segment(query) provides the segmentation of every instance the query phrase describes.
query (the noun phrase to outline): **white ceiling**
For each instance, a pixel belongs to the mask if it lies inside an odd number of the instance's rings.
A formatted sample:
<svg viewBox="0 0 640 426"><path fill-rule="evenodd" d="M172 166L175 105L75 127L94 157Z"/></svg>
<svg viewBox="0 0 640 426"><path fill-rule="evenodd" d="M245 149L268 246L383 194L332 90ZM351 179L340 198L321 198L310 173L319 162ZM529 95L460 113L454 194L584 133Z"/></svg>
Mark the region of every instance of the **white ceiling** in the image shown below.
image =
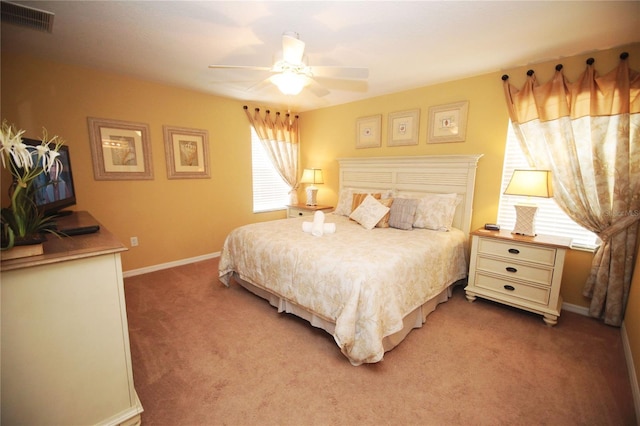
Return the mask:
<svg viewBox="0 0 640 426"><path fill-rule="evenodd" d="M26 52L48 59L120 73L213 94L300 112L457 79L614 47L640 41L640 1L510 1L351 1L347 2L275 1L16 1L55 14L53 34L2 23L1 50ZM210 64L271 66L274 53L281 49L281 34L290 31L297 32L305 43L310 65L332 65L370 68L368 84L357 87L326 81L330 95L318 98L307 90L295 97L281 95L273 85L257 91L247 89L268 76L265 72L209 69Z"/></svg>

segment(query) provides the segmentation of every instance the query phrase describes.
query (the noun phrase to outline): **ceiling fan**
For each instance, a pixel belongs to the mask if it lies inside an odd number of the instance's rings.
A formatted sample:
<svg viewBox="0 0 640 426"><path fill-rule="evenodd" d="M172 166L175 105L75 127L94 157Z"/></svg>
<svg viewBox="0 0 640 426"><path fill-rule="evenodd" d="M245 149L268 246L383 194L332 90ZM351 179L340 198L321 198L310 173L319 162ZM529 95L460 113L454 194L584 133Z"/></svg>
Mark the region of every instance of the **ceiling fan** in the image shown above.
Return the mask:
<svg viewBox="0 0 640 426"><path fill-rule="evenodd" d="M273 75L251 87L253 90L266 84L275 84L284 95L297 95L306 87L318 96L324 96L330 92L321 85L318 79L328 82L332 80L346 80L355 81L368 79L369 70L365 68L330 66L310 66L304 53L305 43L299 39L299 35L294 32L285 32L282 37L282 53L276 57L272 67L258 66L226 65L210 65L209 68L243 69L269 72Z"/></svg>

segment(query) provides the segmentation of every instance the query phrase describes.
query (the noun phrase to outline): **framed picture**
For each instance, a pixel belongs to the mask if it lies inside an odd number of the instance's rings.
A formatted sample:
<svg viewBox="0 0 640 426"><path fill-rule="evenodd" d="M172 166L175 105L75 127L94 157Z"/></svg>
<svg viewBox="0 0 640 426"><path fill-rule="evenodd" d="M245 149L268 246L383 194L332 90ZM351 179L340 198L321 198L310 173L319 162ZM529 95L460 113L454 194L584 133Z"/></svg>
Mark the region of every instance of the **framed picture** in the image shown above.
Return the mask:
<svg viewBox="0 0 640 426"><path fill-rule="evenodd" d="M167 158L167 177L170 179L193 178L210 178L208 147L208 132L203 130L163 126L166 160Z"/></svg>
<svg viewBox="0 0 640 426"><path fill-rule="evenodd" d="M419 136L419 126L420 110L418 109L392 113L389 114L388 123L388 138L387 142L388 146L396 146L417 145Z"/></svg>
<svg viewBox="0 0 640 426"><path fill-rule="evenodd" d="M429 129L427 143L464 142L466 137L466 126L469 101L455 103L431 107L429 109Z"/></svg>
<svg viewBox="0 0 640 426"><path fill-rule="evenodd" d="M366 148L381 147L381 127L382 115L375 115L373 116L358 118L356 125L356 148Z"/></svg>
<svg viewBox="0 0 640 426"><path fill-rule="evenodd" d="M149 139L149 129L147 124L115 120L102 119L89 117L88 122L94 173L94 179L99 180L136 180L153 179L153 173L151 157L151 149Z"/></svg>

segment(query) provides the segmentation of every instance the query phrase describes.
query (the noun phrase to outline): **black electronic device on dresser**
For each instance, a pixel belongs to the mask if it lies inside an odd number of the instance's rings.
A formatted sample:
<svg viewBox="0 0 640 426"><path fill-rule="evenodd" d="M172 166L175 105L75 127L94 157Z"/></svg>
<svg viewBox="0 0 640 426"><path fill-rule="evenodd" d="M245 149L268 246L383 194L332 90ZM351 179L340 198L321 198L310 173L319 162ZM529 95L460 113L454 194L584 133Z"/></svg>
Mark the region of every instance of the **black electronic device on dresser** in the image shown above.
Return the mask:
<svg viewBox="0 0 640 426"><path fill-rule="evenodd" d="M68 214L56 218L55 223L56 223L55 230L62 236L74 236L94 233L100 231L100 225L93 217L86 212L82 211L73 211Z"/></svg>
<svg viewBox="0 0 640 426"><path fill-rule="evenodd" d="M41 212L48 215L51 214L62 215L69 214L64 208L72 206L76 204L76 196L71 165L71 159L68 145L61 145L58 150L59 154L57 158L60 162L53 167L61 167L56 172L47 174L43 173L36 178L35 202ZM23 138L23 143L30 146L40 146L42 142L35 139Z"/></svg>
<svg viewBox="0 0 640 426"><path fill-rule="evenodd" d="M62 209L76 205L76 195L72 171L70 151L68 145L61 145L58 149L58 155L56 163L48 175L43 173L36 178L36 187L34 193L34 200L40 212L46 215L55 215L55 223L54 230L61 236L73 236L94 233L100 230L100 226L94 221L89 223L85 220L80 220L76 212ZM42 142L35 139L23 138L23 143L30 146L40 146Z"/></svg>

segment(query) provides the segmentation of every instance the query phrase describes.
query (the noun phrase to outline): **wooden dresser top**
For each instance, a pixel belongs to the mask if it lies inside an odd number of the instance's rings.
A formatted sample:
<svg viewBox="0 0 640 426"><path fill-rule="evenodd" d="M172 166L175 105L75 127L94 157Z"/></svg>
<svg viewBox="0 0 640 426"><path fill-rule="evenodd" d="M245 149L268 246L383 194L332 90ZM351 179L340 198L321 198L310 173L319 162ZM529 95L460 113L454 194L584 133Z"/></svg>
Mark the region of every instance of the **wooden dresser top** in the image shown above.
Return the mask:
<svg viewBox="0 0 640 426"><path fill-rule="evenodd" d="M564 237L545 235L527 236L515 234L512 234L510 230L499 229L499 231L485 230L483 227L472 232L471 235L496 238L508 241L530 243L563 248L570 248L572 239Z"/></svg>
<svg viewBox="0 0 640 426"><path fill-rule="evenodd" d="M56 220L59 228L65 228L70 226L83 226L100 225L100 230L94 233L67 237L60 237L51 234L47 234L47 240L44 244L44 254L40 255L3 261L0 265L1 272L60 262L126 251L127 249L119 240L98 222L87 211L77 211L70 215L61 217Z"/></svg>

